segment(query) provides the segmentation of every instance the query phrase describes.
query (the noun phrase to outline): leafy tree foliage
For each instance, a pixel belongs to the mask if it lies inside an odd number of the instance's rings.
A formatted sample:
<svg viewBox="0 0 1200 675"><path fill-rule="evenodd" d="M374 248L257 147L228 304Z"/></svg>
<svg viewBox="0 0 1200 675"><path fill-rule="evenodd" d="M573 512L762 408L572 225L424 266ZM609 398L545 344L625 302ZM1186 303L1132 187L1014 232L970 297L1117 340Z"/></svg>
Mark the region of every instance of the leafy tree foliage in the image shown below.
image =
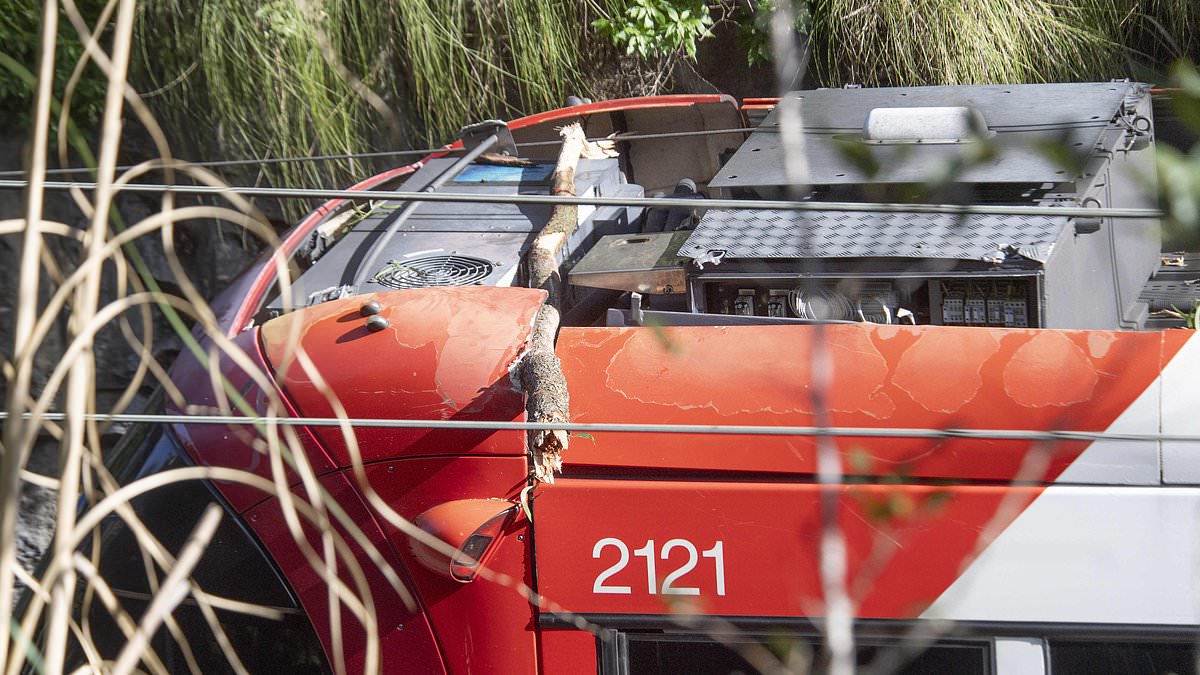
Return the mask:
<svg viewBox="0 0 1200 675"><path fill-rule="evenodd" d="M19 124L26 124L33 96L32 80L36 78L41 43L42 4L29 0L0 0L0 35L5 36L0 46L0 110L7 114L7 118ZM74 27L68 21L66 11L60 11L57 49L55 63L55 95L60 100L77 61L84 51ZM94 66L81 80L72 98L72 116L78 123L87 124L97 119L103 106L105 82ZM105 4L100 0L77 0L76 4L84 18L90 21L98 16Z"/></svg>
<svg viewBox="0 0 1200 675"><path fill-rule="evenodd" d="M593 25L600 34L610 39L615 45L625 48L628 54L636 54L644 58L680 52L695 60L697 41L709 36L713 20L711 13L703 0L630 0L622 6L616 7L613 16L596 20Z"/></svg>

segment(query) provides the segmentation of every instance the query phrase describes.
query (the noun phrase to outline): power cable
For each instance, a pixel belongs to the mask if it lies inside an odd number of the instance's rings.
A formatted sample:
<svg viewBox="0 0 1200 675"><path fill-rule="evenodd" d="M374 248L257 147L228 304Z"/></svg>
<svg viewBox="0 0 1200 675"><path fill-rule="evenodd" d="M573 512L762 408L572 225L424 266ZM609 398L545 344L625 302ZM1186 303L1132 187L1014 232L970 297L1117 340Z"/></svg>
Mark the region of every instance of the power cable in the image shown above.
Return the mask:
<svg viewBox="0 0 1200 675"><path fill-rule="evenodd" d="M545 423L490 421L314 417L255 417L232 415L124 413L117 414L90 413L82 415L85 421L139 423L247 425L268 424L291 426L333 427L344 425L356 427L458 430L563 430L577 432L662 433L716 435L847 437L1054 441L1103 441L1200 443L1200 434L1139 433L1103 431L1046 431L995 429L955 429L786 426L653 424L631 423ZM49 411L38 418L47 421L66 420L66 413ZM0 421L8 419L11 413L0 412ZM23 413L21 419L33 419L32 413Z"/></svg>
<svg viewBox="0 0 1200 675"><path fill-rule="evenodd" d="M187 166L213 168L252 165L364 159L411 156L422 157L434 154L464 152L462 147L441 146L417 149L368 152L253 159L196 161L177 160L166 166ZM620 142L743 133L753 133L757 128L727 128L684 132L668 132L648 134L621 134L587 139L593 142L609 140ZM58 175L91 172L89 167L70 167L45 170L47 174ZM517 148L529 148L562 145L560 140L517 142ZM20 170L0 170L0 176L19 176L25 173ZM116 167L115 171L127 171L139 165L123 165ZM768 128L763 131L775 132L774 128Z"/></svg>
<svg viewBox="0 0 1200 675"><path fill-rule="evenodd" d="M251 159L191 161L177 160L169 166L188 166L210 168L351 160L414 156L422 157L434 154L446 154L462 152L464 148L442 146L415 149ZM741 133L779 133L778 126L740 127L678 132L644 133L630 133L588 138L593 142L609 140L620 142L723 135ZM93 169L86 167L49 168L44 172L49 175L66 175L78 173L89 173ZM559 140L517 142L517 148L530 148L561 145ZM821 134L854 132L854 128L807 128L804 133ZM1027 131L1040 129L1048 125L993 126L996 131ZM1070 126L1074 128L1106 126L1106 123L1088 122ZM20 170L0 170L0 176L19 176L25 173ZM127 171L139 165L122 165L116 167L115 171ZM1053 128L1068 126L1058 123Z"/></svg>
<svg viewBox="0 0 1200 675"><path fill-rule="evenodd" d="M1164 217L1165 213L1157 209L1098 207L969 204L924 204L730 199L697 199L664 197L593 197L538 195L508 195L469 193L356 190L340 190L238 186L169 185L163 184L134 183L122 185L119 190L124 192L211 195L234 194L285 199L338 199L352 201L369 201L388 200L418 202L518 204L554 205L561 204L604 206L678 207L689 208L745 210L834 211L968 215L1026 215L1056 217L1099 217L1152 219ZM46 190L95 189L95 182L48 181L42 185ZM0 189L25 189L29 183L21 180L0 180Z"/></svg>

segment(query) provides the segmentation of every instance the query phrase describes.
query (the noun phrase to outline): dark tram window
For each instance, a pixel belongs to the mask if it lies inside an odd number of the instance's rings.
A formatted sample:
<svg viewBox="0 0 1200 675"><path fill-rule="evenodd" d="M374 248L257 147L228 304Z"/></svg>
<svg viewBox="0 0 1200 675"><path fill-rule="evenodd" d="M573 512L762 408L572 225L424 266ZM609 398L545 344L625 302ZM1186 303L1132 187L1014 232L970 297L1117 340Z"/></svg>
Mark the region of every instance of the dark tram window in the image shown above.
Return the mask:
<svg viewBox="0 0 1200 675"><path fill-rule="evenodd" d="M1197 649L1195 643L1179 642L1139 642L1079 641L1049 640L1051 675L1197 675Z"/></svg>
<svg viewBox="0 0 1200 675"><path fill-rule="evenodd" d="M219 526L192 576L200 587L211 594L268 607L279 613L282 618L270 618L219 609L215 614L239 659L249 672L284 672L304 675L329 672L320 642L290 589L254 536L206 481L186 481L144 494L133 501L134 510L162 545L177 556L208 504L217 503L226 509ZM89 558L98 552L99 568L126 612L137 622L149 604L151 589L146 566L134 535L119 516L106 517L98 543L88 539L80 551ZM107 458L110 471L122 484L155 472L191 464L171 432L157 425L131 430L127 443L120 444ZM208 673L233 672L195 600L189 597L172 613L201 672ZM93 598L88 612L93 641L104 658L115 658L124 644L124 636L98 599ZM164 626L150 644L169 672L188 672L187 655ZM166 576L162 570L151 567L159 582Z"/></svg>
<svg viewBox="0 0 1200 675"><path fill-rule="evenodd" d="M743 636L722 644L686 636L629 633L623 636L628 659L626 672L630 675L664 675L678 673L701 675L755 674L761 671L753 663L752 648L762 656L764 647L775 654L800 653L812 672L821 672L827 664L820 662L819 646L811 637ZM899 645L872 644L860 642L857 649L857 665L898 675L987 675L991 673L991 654L989 644L981 642L941 643L914 654L909 654Z"/></svg>

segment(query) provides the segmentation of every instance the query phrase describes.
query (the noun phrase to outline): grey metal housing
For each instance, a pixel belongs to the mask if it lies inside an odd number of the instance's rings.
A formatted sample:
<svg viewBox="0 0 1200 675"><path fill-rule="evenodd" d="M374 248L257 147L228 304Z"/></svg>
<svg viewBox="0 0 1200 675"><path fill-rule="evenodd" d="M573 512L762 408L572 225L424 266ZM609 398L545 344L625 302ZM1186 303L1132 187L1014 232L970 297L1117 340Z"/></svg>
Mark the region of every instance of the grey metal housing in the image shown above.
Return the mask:
<svg viewBox="0 0 1200 675"><path fill-rule="evenodd" d="M1149 87L1136 83L1114 83L816 90L791 93L801 104L809 199L877 200L878 190L920 184L955 166L952 181L977 200L1014 204L1154 207L1153 125ZM799 286L801 277L827 274L887 280L1023 275L1036 291L1036 307L1029 308L1041 327L1135 329L1145 326L1147 307L1138 297L1159 264L1161 242L1158 221L1007 216L945 216L910 213L875 214L836 212L711 211L704 215L679 255L709 264L691 274L694 311L706 311L703 288L706 283L745 284L756 279ZM713 196L778 197L786 192L778 107L708 184ZM863 124L875 108L926 108L966 105L988 124L975 140L902 140L886 142L863 138ZM930 289L929 303L936 304L941 297ZM936 323L941 309L929 312Z"/></svg>
<svg viewBox="0 0 1200 675"><path fill-rule="evenodd" d="M376 270L367 270L365 282L353 293L386 290L392 287L372 279L379 272L414 261L454 256L486 261L492 269L482 278L471 277L466 283L504 287L518 282L522 271L519 265L537 233L550 217L550 205L427 202L420 205L402 224L377 259ZM301 307L351 293L352 284L371 248L394 221L406 202L384 201L370 204L365 216L355 222L293 282L292 306ZM549 178L553 164L526 169L473 164L436 191L473 194L549 194ZM580 224L564 247L562 257L566 264L577 258L600 236L631 231L642 209L612 206L579 208ZM581 160L576 175L577 194L600 197L643 197L642 187L625 183L616 159ZM453 158L432 159L399 187L406 191L421 191L455 162ZM282 312L282 302L277 298L267 308L274 313ZM430 279L430 285L438 285L445 280Z"/></svg>

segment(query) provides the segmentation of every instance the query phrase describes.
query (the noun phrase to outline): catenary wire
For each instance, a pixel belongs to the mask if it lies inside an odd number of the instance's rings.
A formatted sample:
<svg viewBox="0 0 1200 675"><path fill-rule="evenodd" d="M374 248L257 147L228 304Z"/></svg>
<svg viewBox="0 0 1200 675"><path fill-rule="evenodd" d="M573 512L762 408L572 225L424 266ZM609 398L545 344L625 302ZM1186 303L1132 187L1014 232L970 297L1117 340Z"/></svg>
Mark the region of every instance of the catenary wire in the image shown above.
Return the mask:
<svg viewBox="0 0 1200 675"><path fill-rule="evenodd" d="M368 152L253 159L192 161L178 160L167 165L177 167L187 166L209 168L237 166L348 160L412 156L421 157L433 154L463 152L465 148L459 147L440 146L427 148ZM615 134L610 136L588 138L592 142L609 140L618 142L732 134L741 133L750 134L758 129L753 127L736 127L732 128L677 132ZM69 167L63 168L47 169L45 173L55 175L91 172L89 167ZM517 148L529 148L562 145L560 140L517 142ZM25 173L21 170L0 171L0 176L19 176ZM116 167L117 172L133 169L138 165L123 165ZM763 128L764 131L775 132L774 128Z"/></svg>
<svg viewBox="0 0 1200 675"><path fill-rule="evenodd" d="M90 413L83 416L86 421L130 423L253 425L266 423L289 426L335 427L345 424L356 427L461 430L562 430L576 432L595 432L770 436L818 436L884 438L926 438L990 440L1172 442L1200 443L1200 434L1134 433L1130 432L985 429L944 429L873 427L842 427L612 423L551 423L451 420L429 420L368 418L239 416L235 415L128 413L113 414ZM63 421L67 414L60 412L48 412L38 418L47 421ZM9 419L10 413L0 411L0 421ZM23 413L21 419L33 419L32 413Z"/></svg>
<svg viewBox="0 0 1200 675"><path fill-rule="evenodd" d="M355 201L391 200L421 202L450 202L547 205L564 204L603 206L680 207L690 208L746 210L836 211L970 215L1021 215L1075 217L1102 217L1151 219L1164 217L1164 212L1157 209L1098 207L973 204L923 204L730 199L694 199L663 197L591 197L544 195L506 195L473 193L366 190L337 190L240 186L217 187L198 185L177 185L135 183L122 185L120 190L126 192L213 195L233 194L286 199L337 199ZM95 182L48 181L42 185L46 190L95 189ZM0 180L0 189L25 189L28 182L21 180Z"/></svg>
<svg viewBox="0 0 1200 675"><path fill-rule="evenodd" d="M177 167L186 166L210 168L313 162L371 159L390 157L421 157L436 154L464 152L464 147L439 146L426 148L399 150L251 159L190 161L179 159L168 165ZM778 133L779 129L773 126L737 127L676 132L642 133L621 133L608 136L588 138L590 142L609 141L622 142L754 133ZM49 175L65 175L91 172L89 167L48 168L45 173ZM531 148L562 145L559 140L516 142L517 148ZM854 131L840 128L809 129L807 133L828 133ZM1043 125L1024 125L1019 127L993 127L998 130L1018 131ZM0 177L24 175L22 170L0 170ZM136 168L137 164L116 166L116 171L124 171ZM1085 123L1077 126L1105 126L1100 123ZM1059 123L1056 128L1064 126Z"/></svg>

